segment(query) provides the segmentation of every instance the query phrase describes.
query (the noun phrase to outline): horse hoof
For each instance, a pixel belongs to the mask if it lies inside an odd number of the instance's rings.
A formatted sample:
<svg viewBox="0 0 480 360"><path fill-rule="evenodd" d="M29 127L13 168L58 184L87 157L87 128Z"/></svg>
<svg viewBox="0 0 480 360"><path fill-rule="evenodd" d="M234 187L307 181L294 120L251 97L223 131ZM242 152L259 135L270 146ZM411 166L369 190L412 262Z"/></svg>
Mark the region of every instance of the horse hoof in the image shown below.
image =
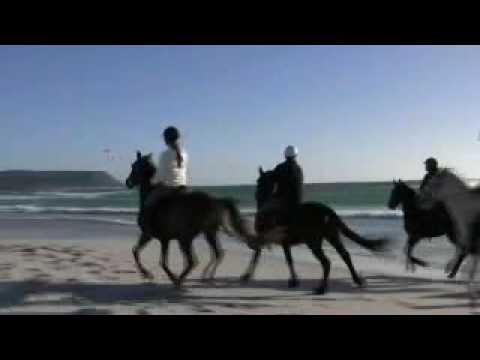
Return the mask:
<svg viewBox="0 0 480 360"><path fill-rule="evenodd" d="M314 294L319 295L324 295L327 291L327 290L326 286L321 286L315 289L314 290Z"/></svg>
<svg viewBox="0 0 480 360"><path fill-rule="evenodd" d="M477 305L476 299L475 298L471 298L469 304L470 309L472 310L476 309Z"/></svg>
<svg viewBox="0 0 480 360"><path fill-rule="evenodd" d="M240 281L243 283L246 283L250 281L251 277L249 274L246 274L240 277Z"/></svg>
<svg viewBox="0 0 480 360"><path fill-rule="evenodd" d="M299 281L296 279L292 279L288 281L288 288L295 288L299 286Z"/></svg>
<svg viewBox="0 0 480 360"><path fill-rule="evenodd" d="M358 278L354 280L355 284L360 288L363 288L367 286L367 283L365 279L361 278Z"/></svg>
<svg viewBox="0 0 480 360"><path fill-rule="evenodd" d="M154 277L151 273L145 272L143 273L142 274L142 278L146 280L152 281L154 278Z"/></svg>

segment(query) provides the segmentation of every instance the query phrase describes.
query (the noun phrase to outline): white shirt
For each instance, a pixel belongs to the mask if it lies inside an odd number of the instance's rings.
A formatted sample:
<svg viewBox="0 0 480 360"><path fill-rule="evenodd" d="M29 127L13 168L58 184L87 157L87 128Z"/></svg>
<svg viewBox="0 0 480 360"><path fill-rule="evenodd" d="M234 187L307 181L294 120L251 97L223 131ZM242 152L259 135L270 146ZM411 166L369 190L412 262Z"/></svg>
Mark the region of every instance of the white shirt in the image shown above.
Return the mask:
<svg viewBox="0 0 480 360"><path fill-rule="evenodd" d="M187 186L187 170L188 156L184 149L180 149L183 159L182 164L178 168L177 155L174 149L169 148L161 153L159 158L159 162L156 173L154 177L153 184L163 183L165 185L174 187L179 186Z"/></svg>

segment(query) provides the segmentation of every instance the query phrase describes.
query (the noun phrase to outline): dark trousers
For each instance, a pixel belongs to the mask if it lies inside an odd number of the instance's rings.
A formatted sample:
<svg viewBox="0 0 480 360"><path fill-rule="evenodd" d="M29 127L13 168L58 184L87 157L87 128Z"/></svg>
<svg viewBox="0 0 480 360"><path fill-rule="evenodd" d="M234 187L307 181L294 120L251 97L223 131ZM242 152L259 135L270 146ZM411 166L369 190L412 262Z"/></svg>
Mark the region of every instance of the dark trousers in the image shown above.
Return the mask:
<svg viewBox="0 0 480 360"><path fill-rule="evenodd" d="M256 231L261 232L272 228L276 226L288 226L291 222L294 212L297 207L297 205L282 199L273 199L266 204L257 212L256 223L255 222Z"/></svg>

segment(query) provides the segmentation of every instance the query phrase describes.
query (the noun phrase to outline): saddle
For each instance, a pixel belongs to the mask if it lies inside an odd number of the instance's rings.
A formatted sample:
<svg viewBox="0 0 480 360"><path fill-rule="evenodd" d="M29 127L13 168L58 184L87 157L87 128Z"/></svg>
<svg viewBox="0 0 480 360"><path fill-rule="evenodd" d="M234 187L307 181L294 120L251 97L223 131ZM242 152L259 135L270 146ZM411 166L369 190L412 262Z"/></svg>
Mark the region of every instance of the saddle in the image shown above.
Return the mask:
<svg viewBox="0 0 480 360"><path fill-rule="evenodd" d="M285 200L279 198L275 198L258 210L255 221L255 228L257 232L261 234L259 238L261 245L270 249L272 245L281 245L285 239L288 227L291 221L292 209L290 208Z"/></svg>

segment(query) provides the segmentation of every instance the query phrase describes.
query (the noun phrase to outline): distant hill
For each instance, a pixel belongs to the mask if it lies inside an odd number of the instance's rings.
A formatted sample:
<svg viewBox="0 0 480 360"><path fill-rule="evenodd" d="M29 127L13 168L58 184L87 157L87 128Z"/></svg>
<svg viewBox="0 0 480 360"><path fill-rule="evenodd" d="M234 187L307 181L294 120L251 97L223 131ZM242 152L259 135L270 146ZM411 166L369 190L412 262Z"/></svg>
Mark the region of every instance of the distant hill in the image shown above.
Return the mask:
<svg viewBox="0 0 480 360"><path fill-rule="evenodd" d="M106 172L102 171L42 171L14 170L12 171L0 171L0 191L49 191L63 189L71 189L86 190L96 188L105 188L122 186L122 184L112 176Z"/></svg>

